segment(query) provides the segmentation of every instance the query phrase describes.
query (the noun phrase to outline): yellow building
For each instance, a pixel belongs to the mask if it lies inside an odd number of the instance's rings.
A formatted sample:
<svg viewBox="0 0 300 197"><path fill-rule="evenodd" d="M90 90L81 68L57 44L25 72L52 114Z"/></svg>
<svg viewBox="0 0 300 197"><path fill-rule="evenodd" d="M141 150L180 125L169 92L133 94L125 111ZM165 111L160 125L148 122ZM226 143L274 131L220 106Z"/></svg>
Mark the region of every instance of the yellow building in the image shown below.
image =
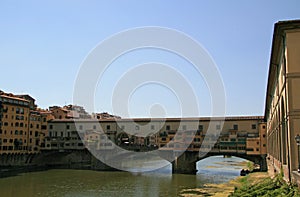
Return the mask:
<svg viewBox="0 0 300 197"><path fill-rule="evenodd" d="M272 48L269 68L269 72L265 108L265 118L267 122L268 154L270 168L276 172L283 172L285 180L291 181L298 176L297 170L299 166L298 148L294 137L300 134L300 54L300 20L295 20L293 21L283 21L275 24L272 44Z"/></svg>
<svg viewBox="0 0 300 197"><path fill-rule="evenodd" d="M53 119L52 112L36 108L35 101L31 96L27 95L15 95L8 93L0 92L0 104L1 102L0 111L0 154L5 153L38 153L41 147L45 146L45 136L48 135L47 121Z"/></svg>
<svg viewBox="0 0 300 197"><path fill-rule="evenodd" d="M244 117L226 117L224 123L223 127L221 127L221 121L208 118L180 119L167 119L165 125L158 135L157 145L166 149L183 148L188 147L187 151L199 151L200 147L217 153L236 153L250 155L267 155L266 139L266 126L263 121L263 117L250 116L248 117ZM215 132L207 133L209 126L216 130ZM179 122L183 126L179 127ZM197 129L194 131L195 125Z"/></svg>
<svg viewBox="0 0 300 197"><path fill-rule="evenodd" d="M0 99L1 105L0 107L1 111L0 134L0 154L5 153L26 153L28 150L28 125L30 113L30 101L18 97L12 94L8 94L0 91Z"/></svg>

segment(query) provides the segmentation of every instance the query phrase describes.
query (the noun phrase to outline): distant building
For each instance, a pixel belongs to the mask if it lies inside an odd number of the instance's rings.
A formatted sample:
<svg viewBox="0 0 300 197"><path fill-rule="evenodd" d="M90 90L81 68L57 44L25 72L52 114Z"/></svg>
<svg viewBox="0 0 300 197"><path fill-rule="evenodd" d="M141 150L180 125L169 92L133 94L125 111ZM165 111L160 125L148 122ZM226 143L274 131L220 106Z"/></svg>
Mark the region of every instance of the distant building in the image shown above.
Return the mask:
<svg viewBox="0 0 300 197"><path fill-rule="evenodd" d="M299 167L300 158L298 157L299 151L295 140L295 136L300 135L300 54L300 20L296 20L292 21L283 21L275 24L272 44L272 48L269 69L268 81L265 106L265 119L267 123L268 149L268 153L269 163L273 170L279 173L282 171L286 180L291 181L297 177L300 180L297 170Z"/></svg>
<svg viewBox="0 0 300 197"><path fill-rule="evenodd" d="M57 106L53 106L49 107L49 109L52 113L56 120L57 119L91 119L91 115L88 114L82 106L72 105L66 105L68 106L61 107Z"/></svg>
<svg viewBox="0 0 300 197"><path fill-rule="evenodd" d="M92 114L92 118L101 120L102 119L121 119L121 118L120 116L112 115L106 112L102 112L104 113L94 113Z"/></svg>

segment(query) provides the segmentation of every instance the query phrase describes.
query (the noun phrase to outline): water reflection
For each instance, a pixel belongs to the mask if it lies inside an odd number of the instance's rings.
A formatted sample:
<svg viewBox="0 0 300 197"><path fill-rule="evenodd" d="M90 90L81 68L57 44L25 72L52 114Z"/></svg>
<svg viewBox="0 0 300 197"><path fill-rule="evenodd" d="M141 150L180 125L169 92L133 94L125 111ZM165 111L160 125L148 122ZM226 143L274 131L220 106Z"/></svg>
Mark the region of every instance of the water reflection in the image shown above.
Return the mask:
<svg viewBox="0 0 300 197"><path fill-rule="evenodd" d="M239 175L241 167L236 165L245 160L235 158L211 157L197 163L198 171L197 175L171 175L171 164L154 172L140 173L118 172L104 172L84 170L52 170L40 172L27 173L17 176L0 179L0 190L1 196L64 196L68 197L97 196L140 196L176 196L184 189L189 189L202 187L206 183L216 183L225 182Z"/></svg>

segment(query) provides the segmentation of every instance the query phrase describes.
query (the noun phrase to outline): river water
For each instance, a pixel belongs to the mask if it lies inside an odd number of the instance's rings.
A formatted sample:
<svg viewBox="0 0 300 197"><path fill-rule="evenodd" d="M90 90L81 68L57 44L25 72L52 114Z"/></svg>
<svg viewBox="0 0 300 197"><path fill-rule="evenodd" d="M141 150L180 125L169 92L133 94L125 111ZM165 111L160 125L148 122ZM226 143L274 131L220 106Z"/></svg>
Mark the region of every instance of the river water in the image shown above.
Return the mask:
<svg viewBox="0 0 300 197"><path fill-rule="evenodd" d="M220 156L208 158L198 162L197 167L198 171L197 175L185 175L171 174L171 164L153 172L136 173L124 172L105 172L86 170L67 170L63 169L19 174L19 175L0 179L0 196L3 197L24 197L45 196L84 197L109 196L114 197L137 196L135 197L146 196L154 197L159 196L179 196L183 189L189 189L200 188L207 183L224 183L239 176L239 173L242 168L241 163L246 161L237 157L227 158Z"/></svg>

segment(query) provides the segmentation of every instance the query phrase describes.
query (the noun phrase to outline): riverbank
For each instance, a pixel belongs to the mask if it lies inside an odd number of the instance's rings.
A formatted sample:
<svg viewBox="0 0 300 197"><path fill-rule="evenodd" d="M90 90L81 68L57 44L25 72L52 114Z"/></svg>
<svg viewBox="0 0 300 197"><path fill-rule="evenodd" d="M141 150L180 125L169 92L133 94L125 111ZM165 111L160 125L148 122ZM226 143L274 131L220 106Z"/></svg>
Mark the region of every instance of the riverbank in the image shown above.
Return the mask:
<svg viewBox="0 0 300 197"><path fill-rule="evenodd" d="M193 189L186 190L182 191L181 196L184 197L205 196L226 197L230 196L231 194L235 192L235 188L239 188L244 187L244 184L256 184L258 181L263 180L269 177L268 173L266 172L255 172L257 173L252 173L244 177L237 177L237 178L226 183L220 184L205 184L203 188Z"/></svg>
<svg viewBox="0 0 300 197"><path fill-rule="evenodd" d="M238 177L234 179L224 183L209 183L205 184L198 188L189 189L185 189L181 191L180 196L185 197L211 196L222 197L226 197L231 194L234 190L234 188L239 186L240 184L239 179L243 178L242 177ZM219 166L225 167L243 169L248 169L252 167L252 162L246 161L244 161L236 163L229 160L230 161L216 162L213 164L218 164L218 167L214 165L209 165L205 167L207 168L216 169L221 167Z"/></svg>
<svg viewBox="0 0 300 197"><path fill-rule="evenodd" d="M295 197L299 197L300 195L299 189L296 186L287 184L283 179L283 176L279 174L272 178L268 176L263 178L258 173L254 173L239 179L240 184L239 186L235 188L234 192L230 195L228 196L232 197L249 196L249 197L254 196L276 196Z"/></svg>
<svg viewBox="0 0 300 197"><path fill-rule="evenodd" d="M288 185L279 175L271 179L267 172L255 172L243 177L239 177L226 183L220 184L205 184L203 188L183 190L179 196L186 197L203 196L226 197L231 197L250 196L248 197L257 196L280 196L295 197L299 197L300 195L299 189L295 186Z"/></svg>

